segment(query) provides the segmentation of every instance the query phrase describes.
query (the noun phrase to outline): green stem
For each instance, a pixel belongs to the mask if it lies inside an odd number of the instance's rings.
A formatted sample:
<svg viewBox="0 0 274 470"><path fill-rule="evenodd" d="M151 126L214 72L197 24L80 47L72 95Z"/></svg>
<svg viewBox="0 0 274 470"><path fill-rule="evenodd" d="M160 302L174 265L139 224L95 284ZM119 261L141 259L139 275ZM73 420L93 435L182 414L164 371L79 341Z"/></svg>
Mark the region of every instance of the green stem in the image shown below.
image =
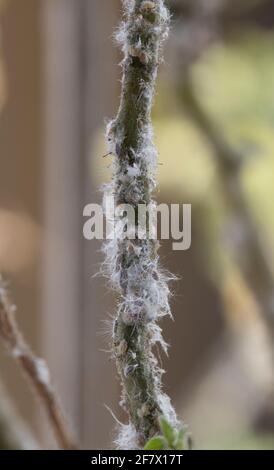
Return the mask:
<svg viewBox="0 0 274 470"><path fill-rule="evenodd" d="M177 424L176 417L168 398L161 391L161 371L151 349L157 341L163 342L157 322L158 318L169 313L167 278L159 268L158 255L158 242L147 237L144 239L117 239L106 247L108 267L116 288L120 294L120 304L114 326L114 353L123 388L123 398L122 403L129 415L131 425L135 432L135 442L127 443L128 446L143 447L147 439L160 432L158 416L165 415L173 425ZM124 51L122 90L120 107L116 118L109 124L107 134L110 152L115 156L113 181L110 188L115 197L116 208L119 204L129 204L135 209L135 221L127 221L135 231L138 204L153 204L152 194L155 187L155 172L157 161L157 154L152 139L151 112L158 66L161 54L161 47L168 30L169 16L163 0L146 1L137 0L130 3L126 11L126 20L118 35ZM117 219L118 225L124 217L119 216Z"/></svg>

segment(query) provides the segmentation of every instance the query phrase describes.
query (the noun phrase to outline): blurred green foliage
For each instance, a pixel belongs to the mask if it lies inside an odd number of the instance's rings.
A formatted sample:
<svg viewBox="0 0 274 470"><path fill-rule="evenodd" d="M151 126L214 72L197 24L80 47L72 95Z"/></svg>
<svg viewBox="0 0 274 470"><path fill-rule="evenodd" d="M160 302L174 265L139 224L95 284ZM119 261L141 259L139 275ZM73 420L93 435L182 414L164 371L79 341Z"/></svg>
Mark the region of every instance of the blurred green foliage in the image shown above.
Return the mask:
<svg viewBox="0 0 274 470"><path fill-rule="evenodd" d="M143 450L189 450L191 446L190 443L190 436L188 432L188 428L182 425L178 431L171 426L164 416L160 416L159 421L160 427L162 435L155 436L150 439L145 446Z"/></svg>
<svg viewBox="0 0 274 470"><path fill-rule="evenodd" d="M240 151L245 161L241 174L243 187L250 209L257 224L260 235L263 239L270 258L274 266L274 213L272 205L274 198L274 93L273 89L274 73L274 33L259 29L252 29L243 33L238 32L227 42L214 44L192 68L191 75L196 92L201 104L208 114L216 123L230 145ZM200 212L207 220L208 239L214 244L213 257L218 258L219 254L214 241L214 232L216 237L216 227L220 229L229 212L222 199L222 190L213 157L213 150L188 116L176 95L176 89L172 94L167 83L163 80L155 109L156 137L163 166L159 167L160 187L175 190L188 202L188 198L197 206L202 203Z"/></svg>

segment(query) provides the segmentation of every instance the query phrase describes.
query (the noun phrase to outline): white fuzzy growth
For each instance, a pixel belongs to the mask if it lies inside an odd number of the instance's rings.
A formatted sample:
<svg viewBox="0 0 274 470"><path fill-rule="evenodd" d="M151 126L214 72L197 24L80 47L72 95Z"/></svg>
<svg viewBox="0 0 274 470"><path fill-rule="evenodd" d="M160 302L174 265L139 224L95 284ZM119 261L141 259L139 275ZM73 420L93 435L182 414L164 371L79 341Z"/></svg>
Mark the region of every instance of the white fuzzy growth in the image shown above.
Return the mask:
<svg viewBox="0 0 274 470"><path fill-rule="evenodd" d="M121 25L116 35L116 39L125 54L123 64L125 68L121 107L116 119L108 123L106 133L107 149L114 157L112 182L105 190L114 195L116 208L121 202L132 205L135 209L145 201L148 206L154 203L152 195L156 185L156 174L158 154L154 144L150 113L153 102L155 81L157 73L157 66L160 60L162 45L168 34L169 22L169 15L163 0L136 2L132 0L124 0L125 21ZM123 237L125 222L127 226L127 233L138 233L138 227L135 226L136 220L130 221L122 214L116 213L114 220L109 221L113 226L114 237L104 245L105 259L103 268L112 288L119 292L120 300L117 319L127 325L136 326L136 333L139 325L146 326L145 330L149 340L147 355L148 366L151 370L155 387L156 400L162 412L172 425L177 425L176 415L167 396L161 392L161 378L163 371L159 366L151 349L157 342L167 353L167 345L162 337L161 329L156 322L165 315L171 315L169 302L170 292L168 284L172 277L161 269L157 252L159 243L155 240L149 240L149 234L145 223L144 233L145 237L131 239ZM127 118L122 115L127 98L127 66L137 57L144 66L150 64L151 75L147 81L145 77L138 81L138 91L135 102L140 108L140 113L135 124L135 138L132 139L134 150L127 141ZM140 445L140 437L131 423L122 426L117 443L118 449L138 449ZM138 355L132 350L133 355L128 363L122 363L122 377L130 377L142 364L138 364ZM117 355L123 356L129 353L123 338L118 338ZM150 411L145 409L146 404L140 405L141 414ZM137 335L137 344L142 345L143 337ZM124 389L124 397L129 392ZM138 389L134 396L138 394Z"/></svg>
<svg viewBox="0 0 274 470"><path fill-rule="evenodd" d="M132 424L128 424L126 425L122 425L119 431L119 434L117 439L115 443L116 443L117 450L135 450L139 448L139 443L138 445L139 438L138 434Z"/></svg>
<svg viewBox="0 0 274 470"><path fill-rule="evenodd" d="M125 0L124 5L125 17L131 21L132 21L131 28L128 27L129 23L127 21L123 21L115 35L116 40L127 58L130 55L139 57L142 63L147 63L154 58L150 56L150 51L148 47L140 42L140 38L138 38L137 42L132 42L132 33L136 28L140 28L144 31L150 32L153 41L158 43L160 54L162 43L167 39L169 31L170 15L162 0L155 2L144 0L141 4L139 10L135 10L135 2L132 0ZM151 22L146 19L146 15L154 12L157 16L156 22Z"/></svg>
<svg viewBox="0 0 274 470"><path fill-rule="evenodd" d="M164 416L165 416L168 421L173 428L175 429L178 427L179 423L174 409L172 405L171 404L170 398L165 394L161 392L159 392L158 397L158 401Z"/></svg>
<svg viewBox="0 0 274 470"><path fill-rule="evenodd" d="M138 156L141 162L145 163L147 167L148 175L154 178L157 166L158 157L158 153L153 140L154 137L152 125L147 125L142 127L142 131L140 136L140 140L141 144L140 145L141 149ZM143 93L145 93L147 99L153 101L153 92L150 88L146 88Z"/></svg>
<svg viewBox="0 0 274 470"><path fill-rule="evenodd" d="M150 324L150 330L151 344L153 345L160 344L160 345L165 353L168 354L168 345L164 339L163 338L162 334L162 330L160 326L156 323L154 322Z"/></svg>
<svg viewBox="0 0 274 470"><path fill-rule="evenodd" d="M115 220L108 221L113 225L114 238L108 241L104 246L105 260L103 267L104 272L109 279L111 287L120 292L123 296L120 307L125 324L132 324L142 322L150 323L165 315L171 315L170 311L169 300L170 293L168 285L170 278L160 269L157 253L157 244L147 240L136 242L123 239L123 230L127 222L127 233L136 231L137 227L123 217L116 214ZM134 155L134 163L130 164L125 158L122 163L119 153L126 130L116 125L116 120L109 121L106 131L106 138L108 149L114 156L112 183L105 189L109 193L113 193L118 201L122 200L135 206L143 199L146 186L150 204L154 202L151 195L157 185L155 177L157 165L158 153L153 142L153 129L149 118L147 122L139 122L138 150L130 149ZM147 31L152 42L159 44L156 54L160 53L160 47L167 35L169 26L169 14L162 0L156 2L144 0L137 11L135 1L123 1L126 21L122 23L116 35L116 39L124 51L125 59L131 55L139 57L142 63L141 53L149 56L150 50L155 52L155 48L149 44L143 45L140 35L135 31ZM154 95L154 83L157 71L157 66L150 82L145 81L140 83L140 95L138 99L146 103L147 109L151 109ZM155 23L148 21L146 15L154 11L156 15ZM123 263L126 256L129 266L125 271ZM126 281L122 283L126 275ZM134 37L135 43L131 42Z"/></svg>
<svg viewBox="0 0 274 470"><path fill-rule="evenodd" d="M141 321L151 322L162 316L171 315L169 301L170 291L168 285L170 277L159 268L159 264L158 255L152 260L146 242L146 241L133 242L132 240L124 240L115 238L104 245L105 257L104 267L106 274L110 281L111 287L122 293L121 284L124 268L121 261L121 249L132 261L127 269L126 275L127 279L127 291L121 302L121 308L125 317L124 319L126 324L130 324ZM116 235L119 227L119 221L116 226Z"/></svg>
<svg viewBox="0 0 274 470"><path fill-rule="evenodd" d="M135 177L139 175L140 173L140 169L136 166L138 165L134 164L133 167L129 167L128 169L128 173L129 177Z"/></svg>
<svg viewBox="0 0 274 470"><path fill-rule="evenodd" d="M117 142L113 132L113 120L109 121L106 127L106 139L108 150L110 153L115 154L116 152L116 144Z"/></svg>

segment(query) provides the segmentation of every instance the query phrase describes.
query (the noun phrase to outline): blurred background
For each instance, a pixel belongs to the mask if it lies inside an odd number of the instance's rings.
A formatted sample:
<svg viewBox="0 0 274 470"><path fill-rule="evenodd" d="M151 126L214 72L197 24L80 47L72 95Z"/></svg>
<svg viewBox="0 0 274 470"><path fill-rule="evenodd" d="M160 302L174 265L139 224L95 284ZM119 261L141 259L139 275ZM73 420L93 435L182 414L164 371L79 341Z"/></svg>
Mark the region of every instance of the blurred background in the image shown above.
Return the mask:
<svg viewBox="0 0 274 470"><path fill-rule="evenodd" d="M161 66L154 111L155 138L160 154L158 202L192 203L192 246L188 252L173 252L169 240L161 248L163 264L180 279L173 285L174 295L172 303L175 322L163 321L164 336L171 345L168 358L162 357L167 372L163 381L181 418L189 422L197 449L274 449L274 219L272 202L274 198L274 6L272 0L169 0L173 16L170 38L165 51L165 63ZM101 201L100 185L110 178L109 160L105 158L104 132L105 120L114 116L119 102L121 70L118 65L122 57L113 42L113 33L121 17L121 0L1 0L0 104L0 270L8 281L18 312L19 324L34 349L47 360L55 384L71 422L84 448L110 448L115 429L115 421L104 405L109 406L120 420L126 420L118 404L120 389L115 367L108 354L111 330L110 320L115 308L115 300L102 278L94 277L101 267L100 241L84 241L82 234L84 205ZM54 448L54 442L39 404L35 402L13 361L1 350L0 359L1 383L18 414L47 448ZM5 412L5 401L0 399L0 414Z"/></svg>

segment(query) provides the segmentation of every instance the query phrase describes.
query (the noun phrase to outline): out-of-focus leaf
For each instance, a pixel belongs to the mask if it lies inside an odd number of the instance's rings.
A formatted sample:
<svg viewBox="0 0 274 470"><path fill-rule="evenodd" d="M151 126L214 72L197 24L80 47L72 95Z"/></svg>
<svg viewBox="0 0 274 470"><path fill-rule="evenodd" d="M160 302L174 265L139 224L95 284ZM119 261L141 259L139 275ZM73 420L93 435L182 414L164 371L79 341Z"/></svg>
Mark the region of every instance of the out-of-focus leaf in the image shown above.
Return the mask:
<svg viewBox="0 0 274 470"><path fill-rule="evenodd" d="M175 442L175 449L178 450L184 450L186 446L185 445L185 439L188 432L188 427L183 425L179 430L177 436L177 438Z"/></svg>
<svg viewBox="0 0 274 470"><path fill-rule="evenodd" d="M145 444L144 450L162 450L167 449L167 444L164 437L162 436L156 436L152 438L151 438L146 445Z"/></svg>
<svg viewBox="0 0 274 470"><path fill-rule="evenodd" d="M172 448L175 442L177 435L176 429L175 431L170 424L163 415L159 419L160 426L163 434L166 439L169 446L170 447Z"/></svg>

